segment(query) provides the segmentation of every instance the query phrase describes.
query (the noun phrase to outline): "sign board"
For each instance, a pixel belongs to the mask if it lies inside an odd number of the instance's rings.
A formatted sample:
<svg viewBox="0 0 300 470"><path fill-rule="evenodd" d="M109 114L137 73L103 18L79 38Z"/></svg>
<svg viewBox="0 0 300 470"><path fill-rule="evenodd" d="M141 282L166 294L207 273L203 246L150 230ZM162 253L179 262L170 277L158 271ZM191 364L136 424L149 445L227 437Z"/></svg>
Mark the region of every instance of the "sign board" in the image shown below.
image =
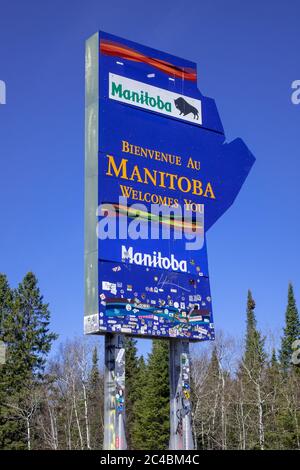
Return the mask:
<svg viewBox="0 0 300 470"><path fill-rule="evenodd" d="M84 327L87 334L120 333L149 337L169 337L193 340L208 340L214 338L214 329L207 257L206 232L233 203L254 162L254 158L241 139L226 144L224 132L214 100L203 95L197 86L197 71L195 63L101 32L88 39L86 46L86 119L85 178L85 308Z"/></svg>

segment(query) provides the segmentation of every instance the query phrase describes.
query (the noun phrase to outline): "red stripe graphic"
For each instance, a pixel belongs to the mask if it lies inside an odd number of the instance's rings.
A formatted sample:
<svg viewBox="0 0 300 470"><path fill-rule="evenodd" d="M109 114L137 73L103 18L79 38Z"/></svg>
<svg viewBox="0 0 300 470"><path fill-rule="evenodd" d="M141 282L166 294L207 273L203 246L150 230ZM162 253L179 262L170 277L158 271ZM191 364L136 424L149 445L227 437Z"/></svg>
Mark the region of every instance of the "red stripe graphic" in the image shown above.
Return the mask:
<svg viewBox="0 0 300 470"><path fill-rule="evenodd" d="M121 44L106 40L101 40L100 45L100 52L105 55L112 56L116 56L120 58L137 62L142 62L150 65L169 75L185 80L196 81L196 70L191 68L182 67L178 67L168 62L162 60L149 57L128 47Z"/></svg>

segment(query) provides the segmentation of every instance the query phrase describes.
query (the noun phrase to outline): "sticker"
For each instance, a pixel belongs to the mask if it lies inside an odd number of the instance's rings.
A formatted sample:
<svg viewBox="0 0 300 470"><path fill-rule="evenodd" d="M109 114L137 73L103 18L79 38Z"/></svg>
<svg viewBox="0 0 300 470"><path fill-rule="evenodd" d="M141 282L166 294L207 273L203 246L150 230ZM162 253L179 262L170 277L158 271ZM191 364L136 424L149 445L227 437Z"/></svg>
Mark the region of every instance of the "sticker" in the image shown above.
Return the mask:
<svg viewBox="0 0 300 470"><path fill-rule="evenodd" d="M107 281L102 281L102 290L109 291L110 291L111 287L111 283Z"/></svg>
<svg viewBox="0 0 300 470"><path fill-rule="evenodd" d="M122 360L124 356L125 352L125 348L121 348L118 353L116 358L116 362L120 363Z"/></svg>
<svg viewBox="0 0 300 470"><path fill-rule="evenodd" d="M116 293L116 287L117 287L115 283L112 283L108 281L102 281L102 290L109 291L113 292L111 293Z"/></svg>
<svg viewBox="0 0 300 470"><path fill-rule="evenodd" d="M124 328L121 327L121 332L126 333L131 333L132 331L132 329L130 328L126 328L122 327Z"/></svg>
<svg viewBox="0 0 300 470"><path fill-rule="evenodd" d="M117 266L111 269L115 272L117 272L121 271L121 266Z"/></svg>
<svg viewBox="0 0 300 470"><path fill-rule="evenodd" d="M96 332L99 330L99 318L98 314L92 314L94 315L89 315L84 317L84 330L85 334Z"/></svg>

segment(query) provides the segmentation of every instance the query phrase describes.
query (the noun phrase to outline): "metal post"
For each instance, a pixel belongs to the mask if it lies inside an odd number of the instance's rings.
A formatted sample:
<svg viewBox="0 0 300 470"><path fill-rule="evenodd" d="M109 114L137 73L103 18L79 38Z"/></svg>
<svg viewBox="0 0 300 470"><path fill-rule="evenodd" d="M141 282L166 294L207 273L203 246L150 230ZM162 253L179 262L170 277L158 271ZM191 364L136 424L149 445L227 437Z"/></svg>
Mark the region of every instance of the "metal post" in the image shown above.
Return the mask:
<svg viewBox="0 0 300 470"><path fill-rule="evenodd" d="M184 340L170 339L170 354L169 359L170 381L170 442L169 446L170 450L193 450L195 448L192 430L191 411L190 384L189 342Z"/></svg>
<svg viewBox="0 0 300 470"><path fill-rule="evenodd" d="M125 431L125 357L124 336L117 334L105 334L105 366L104 389L104 450L127 450L127 445Z"/></svg>

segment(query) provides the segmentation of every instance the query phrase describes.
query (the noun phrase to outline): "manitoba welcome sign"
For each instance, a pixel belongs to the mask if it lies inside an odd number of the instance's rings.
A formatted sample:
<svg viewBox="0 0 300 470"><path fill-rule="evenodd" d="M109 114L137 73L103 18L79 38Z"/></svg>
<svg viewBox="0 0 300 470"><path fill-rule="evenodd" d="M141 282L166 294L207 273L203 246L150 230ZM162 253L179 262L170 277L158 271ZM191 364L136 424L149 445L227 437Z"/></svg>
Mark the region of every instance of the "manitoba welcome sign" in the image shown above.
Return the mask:
<svg viewBox="0 0 300 470"><path fill-rule="evenodd" d="M121 333L147 337L168 337L193 340L208 340L214 338L214 329L207 257L206 232L233 203L254 162L254 158L241 139L226 144L224 132L214 100L203 95L197 87L197 72L195 63L101 32L87 40L86 57L86 138L85 161L85 307L84 326L86 334Z"/></svg>

